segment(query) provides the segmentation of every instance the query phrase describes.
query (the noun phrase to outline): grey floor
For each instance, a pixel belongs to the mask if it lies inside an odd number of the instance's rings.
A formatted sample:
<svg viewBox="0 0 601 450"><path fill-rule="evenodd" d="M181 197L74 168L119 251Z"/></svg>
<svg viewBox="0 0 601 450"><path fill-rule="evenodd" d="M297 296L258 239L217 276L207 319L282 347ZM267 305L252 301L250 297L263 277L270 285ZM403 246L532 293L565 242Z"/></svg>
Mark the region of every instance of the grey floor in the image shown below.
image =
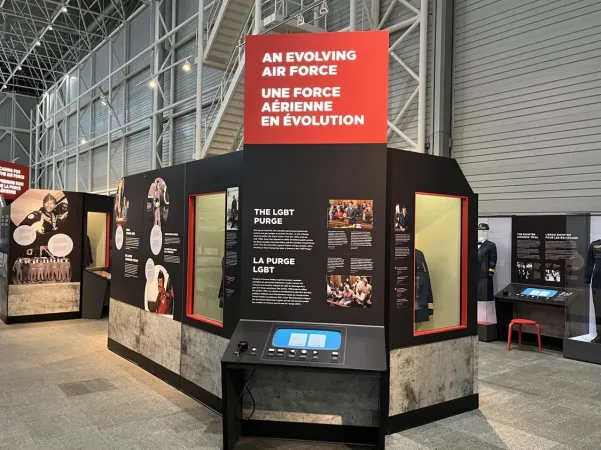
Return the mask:
<svg viewBox="0 0 601 450"><path fill-rule="evenodd" d="M220 449L221 422L219 417L193 400L106 349L107 322L78 320L40 324L0 326L0 449L208 449ZM481 409L389 437L386 449L601 449L601 367L567 360L557 353L547 352L541 355L528 349L507 352L502 343L480 344L480 381ZM246 440L239 445L240 450L292 449L297 450L347 449L344 445Z"/></svg>

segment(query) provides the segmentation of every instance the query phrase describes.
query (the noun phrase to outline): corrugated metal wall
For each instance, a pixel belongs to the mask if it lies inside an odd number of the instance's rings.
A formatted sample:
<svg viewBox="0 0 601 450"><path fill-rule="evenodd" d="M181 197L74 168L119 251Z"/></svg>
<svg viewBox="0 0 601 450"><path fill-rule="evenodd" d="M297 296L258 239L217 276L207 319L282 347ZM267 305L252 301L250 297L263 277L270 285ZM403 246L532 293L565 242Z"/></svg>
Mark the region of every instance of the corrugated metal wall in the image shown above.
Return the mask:
<svg viewBox="0 0 601 450"><path fill-rule="evenodd" d="M152 110L152 90L147 86L151 76L150 53L146 52L132 64L113 76L110 108L104 104L100 95L108 96L108 80L92 90L93 85L108 75L110 60L114 69L144 51L150 43L150 10L146 8L112 37L112 52L108 42L99 47L80 67L47 93L43 100L45 116L50 117L55 107L59 110L67 105L56 117L56 128L61 131L54 136L54 120L45 121L43 128L45 136L41 143L42 150L57 154L58 170L52 171L50 157L41 172L42 187L64 188L99 192L114 191L120 177L149 170L151 161L150 153L151 145L150 120L147 116ZM162 161L164 165L187 162L193 158L195 139L195 101L191 100L162 115L165 121ZM163 74L164 106L196 95L196 64L189 73L176 67L173 72L173 81L169 70ZM390 67L389 116L392 121L418 84L400 65L391 59ZM328 3L329 13L319 19L318 25L330 31L338 31L349 26L349 0L333 0ZM173 61L189 58L190 62L194 61L196 22L193 22L177 33ZM418 72L419 27L396 50L397 55L414 70ZM203 97L203 104L211 101L217 90L210 90L222 81L223 71L203 67L203 91L208 91ZM398 126L411 138L417 142L417 98ZM198 0L177 0L175 12L177 23L181 23L198 10ZM430 56L428 66L428 82L426 134L431 140L432 106L431 84L432 60ZM412 16L409 10L397 2L384 27L390 26ZM357 27L360 31L371 27L360 3L357 10ZM407 144L395 134L390 135L390 144L400 148L408 148ZM113 129L126 125L123 130L113 131L109 150L106 135L110 119ZM433 20L430 14L429 53L433 54ZM393 0L382 0L380 16L382 17ZM391 42L401 36L404 30L391 33ZM435 0L430 0L429 4L431 13ZM79 167L79 177L75 176L75 167ZM79 161L76 165L76 152L79 151ZM76 119L79 106L79 127Z"/></svg>
<svg viewBox="0 0 601 450"><path fill-rule="evenodd" d="M601 2L597 0L535 0L526 2L521 0L456 0L455 23L453 156L458 160L472 187L480 196L480 214L527 213L601 212L601 41Z"/></svg>

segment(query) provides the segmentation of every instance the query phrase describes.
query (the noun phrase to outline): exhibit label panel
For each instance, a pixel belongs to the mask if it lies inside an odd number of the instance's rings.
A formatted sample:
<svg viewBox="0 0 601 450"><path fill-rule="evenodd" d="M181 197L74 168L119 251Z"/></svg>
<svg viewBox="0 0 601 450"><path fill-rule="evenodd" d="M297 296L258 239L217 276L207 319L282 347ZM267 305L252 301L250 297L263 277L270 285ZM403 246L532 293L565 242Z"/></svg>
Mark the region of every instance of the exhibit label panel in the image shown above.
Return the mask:
<svg viewBox="0 0 601 450"><path fill-rule="evenodd" d="M586 254L588 247L588 216L569 216L555 215L553 216L517 216L513 217L512 246L512 282L553 287L584 287L584 270Z"/></svg>
<svg viewBox="0 0 601 450"><path fill-rule="evenodd" d="M386 199L386 144L388 53L388 32L360 32L356 33L270 36L250 36L246 42L244 197L243 261L242 318L253 319L379 325L384 323Z"/></svg>
<svg viewBox="0 0 601 450"><path fill-rule="evenodd" d="M8 200L13 200L19 197L24 192L29 189L29 178L30 170L28 166L13 163L6 161L0 161L0 193Z"/></svg>
<svg viewBox="0 0 601 450"><path fill-rule="evenodd" d="M112 264L111 296L122 301L169 318L180 318L183 295L183 256L185 225L185 197L184 193L185 167L181 165L120 179L115 202L115 221L111 260Z"/></svg>

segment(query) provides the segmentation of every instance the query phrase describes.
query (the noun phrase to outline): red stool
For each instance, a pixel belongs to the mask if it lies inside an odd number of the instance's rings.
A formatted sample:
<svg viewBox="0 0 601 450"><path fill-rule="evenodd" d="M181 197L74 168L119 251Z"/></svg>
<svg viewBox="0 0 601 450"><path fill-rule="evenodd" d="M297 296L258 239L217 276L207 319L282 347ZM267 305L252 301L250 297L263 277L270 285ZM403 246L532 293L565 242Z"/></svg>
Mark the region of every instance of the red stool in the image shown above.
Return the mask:
<svg viewBox="0 0 601 450"><path fill-rule="evenodd" d="M514 325L518 325L518 346L522 345L521 344L522 338L522 325L530 325L536 327L537 331L538 339L538 350L540 354L542 351L540 327L536 322L532 320L522 319L514 319L509 323L508 335L507 350L511 350L512 334L512 330Z"/></svg>

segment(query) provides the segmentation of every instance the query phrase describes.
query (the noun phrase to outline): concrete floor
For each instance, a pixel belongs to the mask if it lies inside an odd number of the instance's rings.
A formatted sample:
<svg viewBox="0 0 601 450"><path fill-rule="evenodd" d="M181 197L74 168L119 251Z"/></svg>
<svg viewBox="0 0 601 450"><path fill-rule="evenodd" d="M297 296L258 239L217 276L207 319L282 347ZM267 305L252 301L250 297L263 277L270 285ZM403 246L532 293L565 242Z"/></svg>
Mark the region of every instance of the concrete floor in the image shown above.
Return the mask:
<svg viewBox="0 0 601 450"><path fill-rule="evenodd" d="M0 449L212 449L219 449L221 442L221 418L178 391L106 349L107 322L78 320L39 324L0 326ZM481 409L389 437L386 449L596 449L601 449L601 366L565 360L558 353L546 352L542 356L529 349L506 351L502 343L480 344L480 362L479 366ZM292 449L297 450L347 449L344 445L287 442L279 441L245 440L238 446L240 450Z"/></svg>

